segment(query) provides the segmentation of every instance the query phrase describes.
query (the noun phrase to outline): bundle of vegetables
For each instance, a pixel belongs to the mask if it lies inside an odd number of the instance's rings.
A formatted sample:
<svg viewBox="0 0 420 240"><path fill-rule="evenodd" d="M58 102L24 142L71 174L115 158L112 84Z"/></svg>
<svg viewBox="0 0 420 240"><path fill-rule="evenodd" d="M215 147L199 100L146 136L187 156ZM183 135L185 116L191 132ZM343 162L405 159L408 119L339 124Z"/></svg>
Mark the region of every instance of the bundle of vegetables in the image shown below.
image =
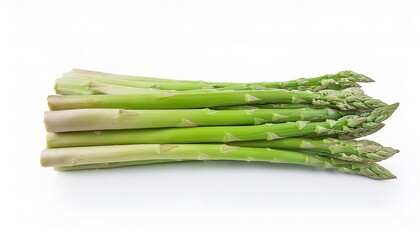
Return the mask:
<svg viewBox="0 0 420 240"><path fill-rule="evenodd" d="M396 177L377 162L393 156L398 150L367 140L353 140L376 132L384 126L383 122L397 109L398 103L389 105L368 96L360 89L359 82L374 82L369 77L350 71L344 71L313 78L303 78L291 81L242 83L191 81L121 75L81 70L73 70L56 80L55 88L57 95L48 96L49 111L44 114L47 133L47 149L41 153L41 165L59 170L94 169L182 161L206 161L211 160L252 161L309 165L335 169L342 172L354 173L377 179L389 179Z"/></svg>

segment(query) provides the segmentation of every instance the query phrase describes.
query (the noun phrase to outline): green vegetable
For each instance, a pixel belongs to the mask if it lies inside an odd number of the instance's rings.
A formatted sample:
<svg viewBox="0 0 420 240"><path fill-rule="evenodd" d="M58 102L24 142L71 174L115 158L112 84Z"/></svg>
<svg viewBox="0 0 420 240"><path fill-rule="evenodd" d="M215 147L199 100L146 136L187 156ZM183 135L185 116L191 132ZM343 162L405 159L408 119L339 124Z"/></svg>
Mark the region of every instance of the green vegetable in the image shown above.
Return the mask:
<svg viewBox="0 0 420 240"><path fill-rule="evenodd" d="M95 147L83 147L73 148L51 149L44 150L41 155L41 165L49 167L57 167L58 170L71 170L73 166L92 164L91 166L95 168L100 167L112 167L112 163L130 162L134 164L142 163L143 160L150 164L152 159L160 162L170 160L174 161L191 160L213 160L252 161L308 165L335 169L339 171L358 174L377 179L390 179L396 177L387 170L373 162L363 163L348 162L320 156L298 152L260 148L236 147L222 144L139 144L137 145L103 146Z"/></svg>
<svg viewBox="0 0 420 240"><path fill-rule="evenodd" d="M170 92L135 94L101 95L70 95L60 96L54 95L48 97L48 103L51 110L59 110L85 108L113 108L136 109L171 109L194 108L208 108L212 107L251 104L280 103L309 103L316 106L333 107L343 110L369 110L387 105L379 100L377 100L365 95L359 88L348 88L340 91L332 90L324 90L319 92L301 91L292 91L279 89L275 90L224 91L210 92Z"/></svg>
<svg viewBox="0 0 420 240"><path fill-rule="evenodd" d="M325 108L320 109L304 108L298 109L266 109L244 110L221 110L199 109L157 110L135 110L113 109L77 109L46 112L44 115L44 121L47 131L52 132L84 131L97 130L124 129L149 128L180 127L208 126L229 125L256 125L266 123L278 123L300 121L324 121L328 119L338 119L344 115L337 110Z"/></svg>
<svg viewBox="0 0 420 240"><path fill-rule="evenodd" d="M63 75L63 77L56 80L55 87L57 94L129 94L141 93L143 91L153 91L153 89L186 91L197 90L257 90L274 88L277 89L300 90L306 90L319 91L325 89L332 89L339 90L351 87L359 87L358 82L373 82L373 80L361 74L350 71L342 71L336 74L329 74L318 77L310 78L302 78L294 80L282 82L269 82L239 83L194 81L176 80L135 76L129 76L81 70L76 69Z"/></svg>
<svg viewBox="0 0 420 240"><path fill-rule="evenodd" d="M58 95L48 96L49 111L43 115L47 134L47 149L41 153L41 165L62 171L101 168L107 168L173 162L222 160L229 161L251 161L308 165L335 169L339 171L358 174L377 179L396 178L393 174L376 163L394 155L398 150L367 140L353 140L376 132L384 126L383 121L390 117L398 107L398 103L389 105L368 96L360 89L359 82L374 82L369 77L350 71L345 71L313 78L304 78L281 82L264 82L242 83L177 80L113 74L74 69L56 80L55 89Z"/></svg>

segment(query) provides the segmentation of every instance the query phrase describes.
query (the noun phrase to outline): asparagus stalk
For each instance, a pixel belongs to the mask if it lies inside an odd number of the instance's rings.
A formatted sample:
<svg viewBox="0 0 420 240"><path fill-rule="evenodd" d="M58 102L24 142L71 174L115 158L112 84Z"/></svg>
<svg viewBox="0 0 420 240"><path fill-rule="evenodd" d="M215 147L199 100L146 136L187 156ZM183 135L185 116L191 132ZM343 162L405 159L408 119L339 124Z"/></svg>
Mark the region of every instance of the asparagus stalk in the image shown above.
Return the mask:
<svg viewBox="0 0 420 240"><path fill-rule="evenodd" d="M87 70L78 69L74 69L69 72L64 74L64 77L75 74L76 75L87 78L92 77L106 78L126 80L145 82L152 82L191 83L195 83L200 82L209 84L214 85L218 85L215 87L224 87L237 85L241 85L241 83L223 82L208 82L193 80L177 80L164 78L160 78L139 76L117 74ZM332 79L344 81L359 82L375 82L372 79L364 75L354 72L350 70L344 70L346 71L341 71L336 74L328 74L317 77L310 78L301 78L294 80L289 81L285 81L289 86L302 84L302 79L304 79L307 83L316 84L321 80L328 79ZM266 82L257 82L250 84L258 85L258 83L268 83ZM271 82L273 85L279 82Z"/></svg>
<svg viewBox="0 0 420 240"><path fill-rule="evenodd" d="M211 109L218 110L241 110L260 109L288 109L307 108L316 108L316 107L310 104L254 104L252 105L244 105L226 106L214 107Z"/></svg>
<svg viewBox="0 0 420 240"><path fill-rule="evenodd" d="M335 158L346 161L366 162L371 161L377 162L389 158L400 151L389 147L385 147L373 141L366 140L352 141L327 138L319 140L304 138L285 138L269 141L258 141L236 142L229 143L228 145L250 147L257 147L278 149L297 150L303 150Z"/></svg>
<svg viewBox="0 0 420 240"><path fill-rule="evenodd" d="M139 144L135 145L106 146L52 149L47 149L42 152L41 157L41 165L47 167L68 167L89 164L99 164L121 162L145 161L156 160L160 161L172 160L176 161L189 160L212 160L253 161L264 162L297 164L315 166L326 168L332 168L344 172L359 174L376 179L387 179L396 178L388 170L372 162L366 163L354 163L303 153L290 151L276 150L261 148L236 147L223 144ZM61 168L61 170L66 170L66 168Z"/></svg>
<svg viewBox="0 0 420 240"><path fill-rule="evenodd" d="M187 143L224 142L262 140L272 140L286 137L309 136L322 136L339 134L356 134L367 131L371 128L376 128L380 125L379 120L381 121L389 117L396 108L394 104L376 109L366 116L348 115L335 120L328 119L322 122L299 121L275 124L266 124L250 126L219 126L187 128L136 129L132 130L83 131L82 132L47 133L47 147L52 148L82 146L103 145L131 144L146 143Z"/></svg>
<svg viewBox="0 0 420 240"><path fill-rule="evenodd" d="M54 167L54 170L61 171L71 171L78 170L97 169L115 168L131 166L147 165L161 163L171 163L182 162L195 161L199 161L197 160L134 160L136 161L120 162L108 162L102 163L88 164L69 166L60 166Z"/></svg>
<svg viewBox="0 0 420 240"><path fill-rule="evenodd" d="M334 89L338 90L350 87L359 87L358 82L373 82L373 80L361 74L356 73L352 71L342 71L336 74L329 74L313 78L302 78L294 80L282 82L265 82L243 83L225 83L197 81L174 80L144 77L128 76L75 69L72 71L63 75L63 77L56 80L55 87L57 94L130 94L140 93L135 89L145 89L178 90L182 91L210 89L219 90L257 90L275 88L293 90L306 90L319 91L325 89Z"/></svg>
<svg viewBox="0 0 420 240"><path fill-rule="evenodd" d="M151 93L137 94L107 95L72 95L60 96L54 95L48 97L48 103L51 110L59 110L83 108L113 108L136 109L169 109L192 108L201 108L253 104L278 103L294 104L297 103L308 103L316 106L333 107L343 110L356 110L360 109L365 110L373 109L387 105L379 100L366 96L360 89L354 88L348 88L341 91L329 90L324 90L319 92L301 91L291 91L279 89L273 90L262 90L234 91L228 92L224 91L214 92L171 92Z"/></svg>
<svg viewBox="0 0 420 240"><path fill-rule="evenodd" d="M249 90L268 89L273 88L293 90L305 90L318 91L328 89L340 90L351 87L361 87L356 82L373 82L373 80L364 75L356 73L352 71L342 71L336 74L328 74L323 76L312 78L302 78L294 80L282 82L268 82L250 83L230 86L222 87L217 90Z"/></svg>
<svg viewBox="0 0 420 240"><path fill-rule="evenodd" d="M127 144L148 143L193 143L216 142L250 141L255 140L272 140L286 137L307 136L305 135L316 136L323 136L333 134L350 133L356 131L360 128L364 128L363 124L360 124L355 127L348 127L349 123L345 120L341 120L332 126L331 121L319 122L310 122L302 121L277 124L268 124L249 126L227 126L207 127L185 128L136 129L130 130L85 131L79 132L47 133L47 147L54 148L78 146L107 145ZM351 121L358 121L352 119Z"/></svg>
<svg viewBox="0 0 420 240"><path fill-rule="evenodd" d="M344 115L337 110L326 108L320 109L301 108L297 109L266 109L244 110L221 110L221 111L206 109L190 109L168 110L134 110L112 109L79 109L45 112L44 117L44 121L47 131L52 132L86 131L97 130L127 129L148 128L181 127L209 126L226 125L256 125L266 123L279 123L295 121L321 121L329 119L338 119Z"/></svg>

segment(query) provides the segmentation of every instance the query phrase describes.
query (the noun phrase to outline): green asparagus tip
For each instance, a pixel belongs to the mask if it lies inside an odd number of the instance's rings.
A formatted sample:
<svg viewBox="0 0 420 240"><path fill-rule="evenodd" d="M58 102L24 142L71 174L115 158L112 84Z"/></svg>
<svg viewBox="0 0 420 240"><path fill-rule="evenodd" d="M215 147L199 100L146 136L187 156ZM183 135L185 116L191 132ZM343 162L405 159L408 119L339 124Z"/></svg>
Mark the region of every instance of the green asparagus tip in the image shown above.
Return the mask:
<svg viewBox="0 0 420 240"><path fill-rule="evenodd" d="M395 103L393 104L377 108L372 111L369 115L367 120L370 122L376 122L378 123L384 121L390 117L395 111L398 108L399 104L400 103Z"/></svg>
<svg viewBox="0 0 420 240"><path fill-rule="evenodd" d="M372 134L375 133L381 129L386 125L382 123L364 123L365 127L357 129L360 131L356 131L349 133L334 135L328 136L331 137L335 137L339 139L348 140L364 137ZM369 125L373 125L371 127L367 126Z"/></svg>
<svg viewBox="0 0 420 240"><path fill-rule="evenodd" d="M377 164L372 163L371 167L370 168L372 171L378 175L378 179L394 179L397 177L393 174L388 170L384 167L381 166Z"/></svg>
<svg viewBox="0 0 420 240"><path fill-rule="evenodd" d="M382 145L376 142L368 140L361 140L357 141L348 141L344 143L348 143L348 146L352 146L358 153L357 155L363 156L366 159L370 159L368 160L376 162L381 161L387 159L399 152L399 150L389 147L382 146Z"/></svg>
<svg viewBox="0 0 420 240"><path fill-rule="evenodd" d="M383 107L376 107L373 111L364 113L359 115L347 115L342 117L337 120L339 122L346 122L345 126L343 127L343 131L338 134L345 135L340 138L343 139L350 139L365 136L373 133L377 131L383 127L382 121L387 119L395 110L398 105L395 104L391 105L387 105Z"/></svg>
<svg viewBox="0 0 420 240"><path fill-rule="evenodd" d="M366 95L360 88L355 87L351 87L339 91L335 90L324 90L317 92L321 95L312 100L312 104L317 105L321 105L330 104L335 106L342 110L366 110L375 109L380 107L389 106L381 101L377 99L372 98Z"/></svg>
<svg viewBox="0 0 420 240"><path fill-rule="evenodd" d="M343 78L347 78L349 81L358 82L374 82L374 80L362 74L357 73L350 70L345 70L347 71L342 71L338 73L339 76Z"/></svg>
<svg viewBox="0 0 420 240"><path fill-rule="evenodd" d="M352 163L351 167L353 171L359 174L373 179L380 180L394 179L397 177L384 167L374 162L365 162L363 163Z"/></svg>
<svg viewBox="0 0 420 240"><path fill-rule="evenodd" d="M392 147L380 147L377 151L365 154L366 156L367 157L373 161L377 162L380 161L384 160L391 157L397 153L399 152L399 150L391 148Z"/></svg>

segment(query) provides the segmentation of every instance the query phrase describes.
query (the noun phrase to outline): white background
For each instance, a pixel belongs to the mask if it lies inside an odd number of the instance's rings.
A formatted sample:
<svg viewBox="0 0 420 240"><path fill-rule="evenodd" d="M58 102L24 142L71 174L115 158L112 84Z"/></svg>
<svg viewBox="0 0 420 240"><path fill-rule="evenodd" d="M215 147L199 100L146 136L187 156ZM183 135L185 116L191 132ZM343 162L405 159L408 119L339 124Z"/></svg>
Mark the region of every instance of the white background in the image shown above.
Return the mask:
<svg viewBox="0 0 420 240"><path fill-rule="evenodd" d="M0 11L1 108L0 239L117 239L145 237L149 239L301 239L420 239L420 175L418 111L420 38L420 1L354 1L300 1L133 1L37 1L1 0ZM229 163L191 163L148 166L108 170L60 173L39 166L39 154L45 146L44 138L43 113L47 108L46 96L53 93L54 79L72 68L81 68L119 73L185 79L201 79L215 81L273 81L315 76L350 69L371 76L377 83L364 85L366 93L389 103L401 102L401 106L384 129L368 138L399 149L401 153L382 163L399 177L394 181L375 181L363 177L306 167L279 165Z"/></svg>

